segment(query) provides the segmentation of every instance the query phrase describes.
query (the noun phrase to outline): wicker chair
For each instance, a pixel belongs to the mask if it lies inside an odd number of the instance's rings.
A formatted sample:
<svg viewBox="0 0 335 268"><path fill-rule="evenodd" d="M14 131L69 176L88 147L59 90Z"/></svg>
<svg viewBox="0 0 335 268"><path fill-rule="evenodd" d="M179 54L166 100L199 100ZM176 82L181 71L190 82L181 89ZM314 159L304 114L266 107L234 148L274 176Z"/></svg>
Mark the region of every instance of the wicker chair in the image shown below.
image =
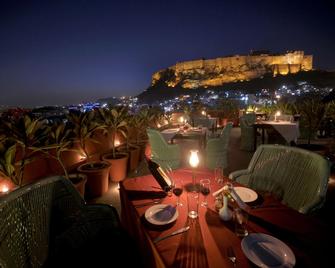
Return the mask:
<svg viewBox="0 0 335 268"><path fill-rule="evenodd" d="M228 148L230 137L230 133L233 126L233 123L229 122L222 131L220 135L220 136L221 137L208 139L206 146L206 164L207 168L212 169L216 167L222 167L223 169L227 168L228 164L227 155Z"/></svg>
<svg viewBox="0 0 335 268"><path fill-rule="evenodd" d="M322 207L325 200L328 185L328 181L330 174L330 167L328 161L320 155L300 148L278 145L260 145L257 149L252 158L247 169L233 172L229 175L230 178L255 190L270 192L281 199L286 205L302 213L310 213Z"/></svg>
<svg viewBox="0 0 335 268"><path fill-rule="evenodd" d="M254 114L246 114L242 116L241 116L239 120L240 121L241 135L241 141L240 148L241 150L250 151L254 151L255 147L254 149L255 143L254 145L255 139L255 130L253 124L255 123L256 119L256 115Z"/></svg>
<svg viewBox="0 0 335 268"><path fill-rule="evenodd" d="M119 217L115 208L109 205L87 205L73 186L70 181L60 176L46 178L31 185L22 187L0 198L0 267L8 267L13 268L20 267L75 267L83 265L90 265L103 264L102 260L111 254L112 250L121 248L128 253L131 247L123 241L129 242L129 238L120 225ZM118 259L121 254L115 251Z"/></svg>
<svg viewBox="0 0 335 268"><path fill-rule="evenodd" d="M161 134L158 130L148 128L147 130L147 134L149 138L149 142L151 149L151 159L155 162L164 167L168 166L167 165L173 169L176 169L180 167L181 159L181 153L180 148L178 144L168 144Z"/></svg>

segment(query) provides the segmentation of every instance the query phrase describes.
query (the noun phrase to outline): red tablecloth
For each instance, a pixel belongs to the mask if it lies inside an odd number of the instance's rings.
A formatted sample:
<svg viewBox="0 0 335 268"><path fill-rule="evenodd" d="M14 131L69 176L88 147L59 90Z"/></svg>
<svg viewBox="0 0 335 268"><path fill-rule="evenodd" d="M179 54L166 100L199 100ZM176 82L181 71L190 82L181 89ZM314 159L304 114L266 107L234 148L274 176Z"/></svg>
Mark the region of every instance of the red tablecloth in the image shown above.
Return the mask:
<svg viewBox="0 0 335 268"><path fill-rule="evenodd" d="M199 207L199 216L198 220L192 220L187 217L187 194L185 189L181 197L182 207L178 207L179 216L175 223L168 226L153 226L145 220L144 213L151 205L135 209L135 206L165 195L159 188L158 184L151 175L128 179L121 183L120 193L122 208L122 222L125 227L137 240L143 252L144 258L148 266L175 267L233 267L227 256L227 249L232 246L238 259L237 267L250 267L254 266L245 256L241 248L241 239L234 234L234 226L232 221L226 222L221 221L214 207L214 198L210 194L208 198L209 208ZM330 228L315 218L298 213L282 204L269 195L260 195L253 205L260 204L261 206L251 210L249 217L248 229L250 233L264 233L269 234L285 242L294 252L296 259L296 267L322 267L321 260L325 263L330 261L328 249L325 243L332 238L327 234ZM198 183L201 178L210 178L212 183L211 193L223 187L214 181L214 176L212 172L205 170L195 172ZM157 237L164 236L186 225L192 226L189 231L181 235L177 235L155 244L151 241ZM182 169L174 172L173 177L177 179L182 177L185 184L192 183L192 170ZM163 198L162 204L176 204L176 196L167 196Z"/></svg>

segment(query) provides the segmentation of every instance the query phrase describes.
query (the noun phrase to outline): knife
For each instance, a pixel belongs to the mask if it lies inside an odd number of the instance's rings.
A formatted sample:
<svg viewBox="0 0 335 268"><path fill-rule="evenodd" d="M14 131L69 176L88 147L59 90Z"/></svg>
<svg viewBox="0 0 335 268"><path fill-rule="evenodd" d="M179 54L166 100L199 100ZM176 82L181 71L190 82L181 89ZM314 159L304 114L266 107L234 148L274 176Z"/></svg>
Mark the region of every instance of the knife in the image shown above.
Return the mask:
<svg viewBox="0 0 335 268"><path fill-rule="evenodd" d="M181 228L165 236L161 237L159 237L153 240L154 243L156 243L166 239L175 235L180 234L189 230L190 228L190 226L186 226L186 227Z"/></svg>

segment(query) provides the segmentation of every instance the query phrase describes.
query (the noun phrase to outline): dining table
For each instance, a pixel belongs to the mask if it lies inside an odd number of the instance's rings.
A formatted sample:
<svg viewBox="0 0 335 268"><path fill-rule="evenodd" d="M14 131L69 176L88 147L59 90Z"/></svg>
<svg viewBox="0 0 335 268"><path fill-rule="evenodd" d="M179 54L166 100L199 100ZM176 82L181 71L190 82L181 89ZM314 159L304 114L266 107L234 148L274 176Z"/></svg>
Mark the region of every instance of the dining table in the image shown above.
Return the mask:
<svg viewBox="0 0 335 268"><path fill-rule="evenodd" d="M296 143L298 138L300 135L299 126L298 122L293 122L281 120L273 121L269 121L261 120L254 123L254 127L255 133L254 149L256 149L257 145L257 130L259 129L261 130L261 134L262 144L266 143L265 142L265 130L268 129L273 129L281 135L286 142L287 144L291 144L292 142Z"/></svg>
<svg viewBox="0 0 335 268"><path fill-rule="evenodd" d="M145 267L219 267L256 267L255 262L250 256L251 248L248 257L241 245L246 238L236 236L234 228L234 220L226 221L221 220L215 205L215 199L212 194L223 187L227 182L231 182L235 188L242 186L226 177L223 181L215 182L213 171L206 169L195 169L182 168L173 171L170 175L172 180L182 180L184 185L180 200L183 206L176 206L177 215L173 221L166 224L153 224L146 216L146 212L156 204L175 205L177 201L177 197L164 192L151 174L123 180L120 184L121 214L121 221L123 226L134 239L140 248ZM270 193L256 192L257 198L248 203L248 221L247 228L249 235L256 234L265 234L278 239L291 249L294 255L294 261L295 267L335 267L332 255L332 246L327 245L333 242L332 228L314 215L306 215L288 207ZM197 185L200 179L209 178L211 185L211 194L207 196L208 207L199 206L199 216L195 219L188 218L187 197L187 192L196 189L192 183L194 177ZM154 241L182 228L190 226L189 230L180 234L169 237L156 243ZM237 202L230 201L229 206L231 210L237 206ZM291 267L289 260L280 267ZM268 252L256 257L261 260Z"/></svg>

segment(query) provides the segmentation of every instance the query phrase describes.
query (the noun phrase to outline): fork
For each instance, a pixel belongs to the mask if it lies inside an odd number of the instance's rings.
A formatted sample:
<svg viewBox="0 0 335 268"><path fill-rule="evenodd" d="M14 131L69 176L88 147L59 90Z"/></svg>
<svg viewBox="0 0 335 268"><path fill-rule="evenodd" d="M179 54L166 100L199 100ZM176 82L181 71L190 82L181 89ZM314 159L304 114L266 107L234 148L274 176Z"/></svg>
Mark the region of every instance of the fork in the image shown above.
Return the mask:
<svg viewBox="0 0 335 268"><path fill-rule="evenodd" d="M140 204L136 205L135 204L135 208L139 208L150 205L158 204L162 202L162 199L157 199L159 200L155 200Z"/></svg>
<svg viewBox="0 0 335 268"><path fill-rule="evenodd" d="M228 247L227 249L227 253L228 259L232 262L234 267L236 267L236 264L237 260L236 256L232 247Z"/></svg>

